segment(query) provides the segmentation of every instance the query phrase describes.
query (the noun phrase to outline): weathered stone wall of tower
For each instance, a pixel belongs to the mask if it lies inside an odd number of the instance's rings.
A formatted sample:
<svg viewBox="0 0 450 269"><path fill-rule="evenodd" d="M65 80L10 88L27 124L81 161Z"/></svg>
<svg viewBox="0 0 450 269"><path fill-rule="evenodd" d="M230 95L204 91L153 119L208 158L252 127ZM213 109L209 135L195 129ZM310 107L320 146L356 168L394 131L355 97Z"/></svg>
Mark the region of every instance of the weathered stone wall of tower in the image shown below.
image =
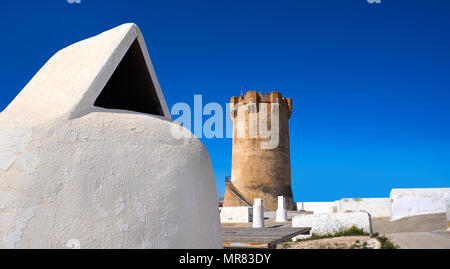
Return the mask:
<svg viewBox="0 0 450 269"><path fill-rule="evenodd" d="M231 97L231 115L234 125L231 184L239 195L239 199L232 194L228 186L224 198L224 206L235 206L242 203L242 198L252 205L254 198L263 198L266 207L270 210L277 210L277 198L280 194L286 198L286 207L290 210L295 210L291 186L289 131L289 119L292 112L292 99L283 97L279 92L268 93L264 96L256 91L248 91L244 97Z"/></svg>

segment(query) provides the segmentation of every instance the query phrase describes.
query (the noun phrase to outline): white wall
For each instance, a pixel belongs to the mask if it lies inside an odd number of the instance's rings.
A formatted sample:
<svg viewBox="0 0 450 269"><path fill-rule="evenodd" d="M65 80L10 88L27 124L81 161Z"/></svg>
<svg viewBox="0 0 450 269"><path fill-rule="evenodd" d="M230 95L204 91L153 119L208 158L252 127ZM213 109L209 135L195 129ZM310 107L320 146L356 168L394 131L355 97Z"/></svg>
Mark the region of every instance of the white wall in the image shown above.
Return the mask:
<svg viewBox="0 0 450 269"><path fill-rule="evenodd" d="M23 149L2 158L15 160L7 170L0 169L0 181L9 187L0 188L0 248L65 248L67 242L74 239L79 241L81 248L221 248L221 235L217 192L210 158L204 145L196 139L176 139L171 136L171 128L175 123L148 115L113 113L91 113L81 118L32 128L30 134L19 139L17 135L25 132L11 131L0 118L0 153L7 145L4 141L14 142Z"/></svg>
<svg viewBox="0 0 450 269"><path fill-rule="evenodd" d="M298 210L312 211L316 214L334 213L343 212L353 212L364 211L370 213L372 217L390 217L390 202L389 198L345 198L338 201L330 202L296 202Z"/></svg>
<svg viewBox="0 0 450 269"><path fill-rule="evenodd" d="M344 198L340 200L340 212L353 212L364 211L369 213L373 217L390 217L390 198Z"/></svg>
<svg viewBox="0 0 450 269"><path fill-rule="evenodd" d="M393 189L390 194L391 206L391 220L396 220L408 217L420 215L442 213L446 213L446 201L447 197L450 193L450 188L425 188L421 189Z"/></svg>
<svg viewBox="0 0 450 269"><path fill-rule="evenodd" d="M334 213L330 214L308 215L299 215L294 217L292 221L292 227L311 227L311 234L323 235L336 233L343 229L347 229L355 226L364 230L365 232L370 233L372 232L371 221L369 214L366 212L352 212L348 213Z"/></svg>
<svg viewBox="0 0 450 269"><path fill-rule="evenodd" d="M297 202L297 209L298 211L302 210L309 211L313 211L315 215L316 214L332 213L336 213L339 212L339 201L334 201L336 202Z"/></svg>
<svg viewBox="0 0 450 269"><path fill-rule="evenodd" d="M448 230L450 230L450 193L448 196L447 194L446 205L446 212L447 220Z"/></svg>
<svg viewBox="0 0 450 269"><path fill-rule="evenodd" d="M221 223L247 223L251 221L252 219L252 208L250 207L222 207L220 214L220 217Z"/></svg>

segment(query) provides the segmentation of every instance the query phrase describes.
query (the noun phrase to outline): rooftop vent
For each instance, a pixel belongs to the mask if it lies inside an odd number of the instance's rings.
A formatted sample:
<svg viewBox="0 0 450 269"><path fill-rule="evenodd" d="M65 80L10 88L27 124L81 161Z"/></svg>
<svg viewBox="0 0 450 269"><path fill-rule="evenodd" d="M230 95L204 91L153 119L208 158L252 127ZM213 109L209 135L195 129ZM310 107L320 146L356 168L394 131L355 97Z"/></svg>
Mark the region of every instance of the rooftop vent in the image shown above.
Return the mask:
<svg viewBox="0 0 450 269"><path fill-rule="evenodd" d="M126 110L149 114L164 116L162 108L144 57L137 38L131 46L118 66L102 91L95 101L94 106L110 109L117 109Z"/></svg>

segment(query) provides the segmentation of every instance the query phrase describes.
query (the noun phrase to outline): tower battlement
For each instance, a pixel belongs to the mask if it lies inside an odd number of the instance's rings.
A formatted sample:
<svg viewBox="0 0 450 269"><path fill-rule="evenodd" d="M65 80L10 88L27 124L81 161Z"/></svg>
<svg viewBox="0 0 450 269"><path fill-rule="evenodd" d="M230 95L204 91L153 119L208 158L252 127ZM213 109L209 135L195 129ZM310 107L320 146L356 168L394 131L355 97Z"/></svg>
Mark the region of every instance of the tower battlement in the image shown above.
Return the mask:
<svg viewBox="0 0 450 269"><path fill-rule="evenodd" d="M288 113L288 119L292 113L292 99L283 97L281 93L275 91L268 93L264 94L260 92L254 91L248 91L244 96L238 97L234 96L230 98L230 102L232 106L236 106L237 104L246 105L250 103L258 104L261 103L278 103L282 106L286 106Z"/></svg>

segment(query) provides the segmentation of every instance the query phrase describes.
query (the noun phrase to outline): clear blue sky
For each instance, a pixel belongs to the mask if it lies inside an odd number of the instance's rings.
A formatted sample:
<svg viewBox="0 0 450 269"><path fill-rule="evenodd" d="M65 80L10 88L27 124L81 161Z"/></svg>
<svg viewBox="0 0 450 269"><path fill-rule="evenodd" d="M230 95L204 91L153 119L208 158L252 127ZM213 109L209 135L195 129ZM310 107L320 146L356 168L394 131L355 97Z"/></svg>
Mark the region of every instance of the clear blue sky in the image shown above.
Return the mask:
<svg viewBox="0 0 450 269"><path fill-rule="evenodd" d="M136 22L142 31L169 107L178 102L193 103L193 94L202 94L205 102L217 102L225 104L231 96L239 95L241 84L247 89L276 90L293 99L294 107L290 122L291 144L292 186L296 201L325 201L348 197L388 197L391 188L412 187L450 187L450 0L382 0L382 4L368 4L366 0L321 0L191 1L82 0L82 4L68 4L65 0L41 1L18 1L6 0L1 2L0 17L2 28L0 47L2 59L0 63L0 111L5 108L45 62L61 48L126 22ZM219 193L223 193L224 186L223 179L231 171L231 139L202 139L211 155Z"/></svg>

